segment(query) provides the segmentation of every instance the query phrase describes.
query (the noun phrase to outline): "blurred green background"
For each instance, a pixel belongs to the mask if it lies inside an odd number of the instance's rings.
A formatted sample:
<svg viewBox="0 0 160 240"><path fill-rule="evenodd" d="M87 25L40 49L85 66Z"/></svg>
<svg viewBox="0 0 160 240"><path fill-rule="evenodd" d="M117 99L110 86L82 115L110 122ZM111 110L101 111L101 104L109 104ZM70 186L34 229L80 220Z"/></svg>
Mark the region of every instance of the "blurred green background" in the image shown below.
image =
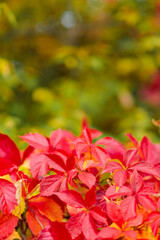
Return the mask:
<svg viewBox="0 0 160 240"><path fill-rule="evenodd" d="M61 127L72 131L79 135L82 119L87 118L91 126L100 129L106 134L122 140L126 139L124 133L130 132L139 139L146 135L156 142L159 138L158 130L152 123L152 118L160 119L160 0L150 0L33 0L7 0L0 2L0 131L8 134L13 138L24 133L37 131L44 134L49 135L51 131Z"/></svg>

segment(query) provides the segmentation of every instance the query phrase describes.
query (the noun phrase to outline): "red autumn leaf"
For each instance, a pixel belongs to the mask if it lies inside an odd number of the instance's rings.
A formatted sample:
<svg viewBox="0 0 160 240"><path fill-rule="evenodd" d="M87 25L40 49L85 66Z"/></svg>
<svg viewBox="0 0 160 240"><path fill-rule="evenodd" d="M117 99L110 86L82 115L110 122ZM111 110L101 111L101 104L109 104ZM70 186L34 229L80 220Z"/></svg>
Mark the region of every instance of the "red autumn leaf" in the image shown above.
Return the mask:
<svg viewBox="0 0 160 240"><path fill-rule="evenodd" d="M153 211L155 212L150 213L147 219L147 221L150 221L151 223L151 228L154 235L155 236L156 236L158 231L158 227L160 226L160 212Z"/></svg>
<svg viewBox="0 0 160 240"><path fill-rule="evenodd" d="M54 222L50 224L50 227L46 228L41 231L40 235L37 240L47 240L45 239L50 240L72 240L70 235L64 224L65 223Z"/></svg>
<svg viewBox="0 0 160 240"><path fill-rule="evenodd" d="M88 128L90 132L91 136L91 138L94 138L92 139L97 138L101 135L102 135L102 132L98 130L93 128L89 128L88 123L86 119L83 119L82 123L82 127L83 129Z"/></svg>
<svg viewBox="0 0 160 240"><path fill-rule="evenodd" d="M46 217L52 221L62 221L63 215L63 213L60 206L51 198L43 197L34 197L28 200L28 205L30 209L37 209L38 212L42 215Z"/></svg>
<svg viewBox="0 0 160 240"><path fill-rule="evenodd" d="M106 225L108 225L107 219L107 215L106 212L102 211L99 207L95 206L96 207L92 207L92 209L90 211L90 215L91 215L93 219Z"/></svg>
<svg viewBox="0 0 160 240"><path fill-rule="evenodd" d="M112 239L116 239L121 235L121 231L115 228L111 227L106 227L104 228L99 232L98 237L102 238L103 239L107 239L105 240L110 239L108 240Z"/></svg>
<svg viewBox="0 0 160 240"><path fill-rule="evenodd" d="M30 159L30 168L33 178L40 180L47 174L49 170L49 166L48 159L44 154L33 154Z"/></svg>
<svg viewBox="0 0 160 240"><path fill-rule="evenodd" d="M123 200L120 205L121 211L122 216L124 221L127 221L136 217L136 200L134 196L130 196L124 199Z"/></svg>
<svg viewBox="0 0 160 240"><path fill-rule="evenodd" d="M114 222L118 222L120 225L123 219L122 218L122 217L121 213L120 208L115 202L114 202L111 201L107 202L107 214L110 219Z"/></svg>
<svg viewBox="0 0 160 240"><path fill-rule="evenodd" d="M55 193L54 194L58 196L61 200L71 206L79 208L84 208L85 206L85 202L81 195L81 194L74 190L66 190L66 191Z"/></svg>
<svg viewBox="0 0 160 240"><path fill-rule="evenodd" d="M87 240L93 240L97 238L97 233L99 232L97 232L95 224L91 216L90 217L90 213L87 214L86 212L86 216L85 214L82 225L82 231Z"/></svg>
<svg viewBox="0 0 160 240"><path fill-rule="evenodd" d="M51 232L50 227L46 227L48 228L44 228L41 232L40 235L37 240L47 240L45 239L49 240L53 240L54 238L53 237L52 230Z"/></svg>
<svg viewBox="0 0 160 240"><path fill-rule="evenodd" d="M125 239L137 240L137 236L135 231L133 230L128 230L123 233L125 235L123 236L127 238Z"/></svg>
<svg viewBox="0 0 160 240"><path fill-rule="evenodd" d="M93 185L94 187L96 180L95 176L91 173L85 172L80 172L78 175L78 177L81 181L83 183L89 188L92 188Z"/></svg>
<svg viewBox="0 0 160 240"><path fill-rule="evenodd" d="M105 195L108 199L109 198L115 199L120 198L124 196L128 196L132 195L132 191L129 187L125 186L120 187L117 191L115 184L114 186L110 186L106 191Z"/></svg>
<svg viewBox="0 0 160 240"><path fill-rule="evenodd" d="M41 196L49 196L53 195L54 192L57 191L64 178L63 176L59 175L52 175L48 176L42 179L41 183L40 184L40 192Z"/></svg>
<svg viewBox="0 0 160 240"><path fill-rule="evenodd" d="M0 239L4 239L8 237L14 230L14 229L17 225L19 219L13 215L9 214L11 215L6 215L2 212L0 212Z"/></svg>
<svg viewBox="0 0 160 240"><path fill-rule="evenodd" d="M44 228L50 225L50 223L49 219L39 213L36 208L34 209L28 208L28 210L26 214L27 224L28 222L29 227L33 234L37 236L42 230Z"/></svg>
<svg viewBox="0 0 160 240"><path fill-rule="evenodd" d="M85 216L85 213L83 212L81 212L71 217L68 221L66 226L71 235L72 239L74 239L80 235L82 231L82 226L83 220Z"/></svg>
<svg viewBox="0 0 160 240"><path fill-rule="evenodd" d="M94 186L90 189L90 190L86 192L85 197L85 205L88 209L89 208L95 204L96 200L96 194Z"/></svg>
<svg viewBox="0 0 160 240"><path fill-rule="evenodd" d="M136 170L135 169L130 178L130 183L133 191L137 193L142 187L143 185L143 179L141 175L140 176Z"/></svg>
<svg viewBox="0 0 160 240"><path fill-rule="evenodd" d="M7 214L11 213L13 209L14 209L17 204L16 197L15 198L16 194L16 189L14 185L14 184L9 181L4 179L0 179L0 208L3 212Z"/></svg>
<svg viewBox="0 0 160 240"><path fill-rule="evenodd" d="M28 199L28 207L26 215L27 220L29 227L31 230L33 234L37 235L40 233L42 229L50 225L50 221L62 221L63 215L61 208L53 199L45 197L33 197L30 199Z"/></svg>
<svg viewBox="0 0 160 240"><path fill-rule="evenodd" d="M21 163L21 160L19 151L17 147L13 141L6 135L2 134L0 134L0 168L0 175L4 175L12 172L13 169L17 169L17 165L18 167Z"/></svg>
<svg viewBox="0 0 160 240"><path fill-rule="evenodd" d="M19 136L31 146L35 148L40 150L47 151L49 150L49 142L47 138L40 134L36 133L28 133L30 134L26 134L23 136Z"/></svg>
<svg viewBox="0 0 160 240"><path fill-rule="evenodd" d="M126 183L127 179L128 176L127 171L119 170L121 171L116 171L114 174L113 178L115 182L116 185L120 187L121 186L122 186Z"/></svg>
<svg viewBox="0 0 160 240"><path fill-rule="evenodd" d="M159 158L158 153L154 144L153 145L147 137L143 137L142 142L141 140L140 148L143 154L143 157L146 162L152 166L156 165L158 161L159 162L160 162Z"/></svg>

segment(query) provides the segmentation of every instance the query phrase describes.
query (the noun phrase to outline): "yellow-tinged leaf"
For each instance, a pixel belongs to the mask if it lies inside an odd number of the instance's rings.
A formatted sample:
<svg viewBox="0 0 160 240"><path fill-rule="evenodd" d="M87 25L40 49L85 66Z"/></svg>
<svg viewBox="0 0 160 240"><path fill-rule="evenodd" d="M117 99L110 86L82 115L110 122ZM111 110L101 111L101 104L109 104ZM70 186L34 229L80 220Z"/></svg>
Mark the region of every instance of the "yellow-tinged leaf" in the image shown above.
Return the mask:
<svg viewBox="0 0 160 240"><path fill-rule="evenodd" d="M4 179L9 181L12 182L11 178L9 174L3 176L1 176L0 179Z"/></svg>
<svg viewBox="0 0 160 240"><path fill-rule="evenodd" d="M23 180L19 180L15 183L16 189L16 198L18 206L15 206L15 208L12 213L14 215L20 218L21 218L21 214L25 211L25 202L23 198L22 197L22 188Z"/></svg>
<svg viewBox="0 0 160 240"><path fill-rule="evenodd" d="M63 213L60 206L52 199L47 197L42 197L34 198L34 197L31 199L29 199L29 203L30 207L34 207L43 215L52 221L62 221L63 217Z"/></svg>
<svg viewBox="0 0 160 240"><path fill-rule="evenodd" d="M123 230L115 223L113 223L108 227L112 227L117 229L121 231Z"/></svg>
<svg viewBox="0 0 160 240"><path fill-rule="evenodd" d="M15 208L12 212L13 215L16 216L21 219L21 215L25 210L26 207L24 199L21 197L20 199L20 203L17 207L16 205Z"/></svg>
<svg viewBox="0 0 160 240"><path fill-rule="evenodd" d="M40 184L39 184L27 195L27 199L28 199L39 194L40 188Z"/></svg>
<svg viewBox="0 0 160 240"><path fill-rule="evenodd" d="M4 239L6 240L10 240L17 239L15 240L20 239L21 240L21 238L18 233L18 232L15 231L6 238Z"/></svg>
<svg viewBox="0 0 160 240"><path fill-rule="evenodd" d="M119 188L120 187L116 186L116 192L118 192Z"/></svg>
<svg viewBox="0 0 160 240"><path fill-rule="evenodd" d="M137 239L145 239L148 240L146 239L150 240L153 239L151 240L156 240L157 238L153 235L150 225L145 226L144 228L142 228L138 231L136 231L137 235Z"/></svg>

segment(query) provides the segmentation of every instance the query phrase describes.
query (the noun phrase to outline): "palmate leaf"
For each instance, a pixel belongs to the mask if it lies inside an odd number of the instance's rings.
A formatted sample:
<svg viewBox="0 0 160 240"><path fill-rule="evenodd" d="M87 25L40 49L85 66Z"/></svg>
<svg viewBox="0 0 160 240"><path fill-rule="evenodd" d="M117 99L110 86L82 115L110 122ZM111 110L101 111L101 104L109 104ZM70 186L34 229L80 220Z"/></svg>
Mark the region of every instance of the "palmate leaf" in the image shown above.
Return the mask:
<svg viewBox="0 0 160 240"><path fill-rule="evenodd" d="M0 179L0 208L3 212L7 214L11 213L13 209L14 209L17 204L16 197L16 189L14 185L14 184L9 181L4 179Z"/></svg>

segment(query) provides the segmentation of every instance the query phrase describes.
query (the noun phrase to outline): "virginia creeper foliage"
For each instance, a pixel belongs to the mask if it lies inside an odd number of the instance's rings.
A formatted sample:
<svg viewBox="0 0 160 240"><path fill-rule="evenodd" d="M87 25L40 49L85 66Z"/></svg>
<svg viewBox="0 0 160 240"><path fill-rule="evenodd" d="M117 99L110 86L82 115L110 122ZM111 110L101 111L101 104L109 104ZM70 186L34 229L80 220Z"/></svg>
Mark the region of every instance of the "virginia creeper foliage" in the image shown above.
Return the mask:
<svg viewBox="0 0 160 240"><path fill-rule="evenodd" d="M82 132L78 138L68 131L59 129L51 133L50 139L37 133L30 133L20 137L22 140L28 143L27 148L20 152L15 143L6 135L0 133L0 239L6 240L12 239L63 240L101 240L128 239L132 240L141 239L160 239L160 145L152 143L146 136L139 143L131 134L127 134L128 141L127 144L122 144L116 140L110 137L101 137L102 133L97 130L89 128L84 122Z"/></svg>

